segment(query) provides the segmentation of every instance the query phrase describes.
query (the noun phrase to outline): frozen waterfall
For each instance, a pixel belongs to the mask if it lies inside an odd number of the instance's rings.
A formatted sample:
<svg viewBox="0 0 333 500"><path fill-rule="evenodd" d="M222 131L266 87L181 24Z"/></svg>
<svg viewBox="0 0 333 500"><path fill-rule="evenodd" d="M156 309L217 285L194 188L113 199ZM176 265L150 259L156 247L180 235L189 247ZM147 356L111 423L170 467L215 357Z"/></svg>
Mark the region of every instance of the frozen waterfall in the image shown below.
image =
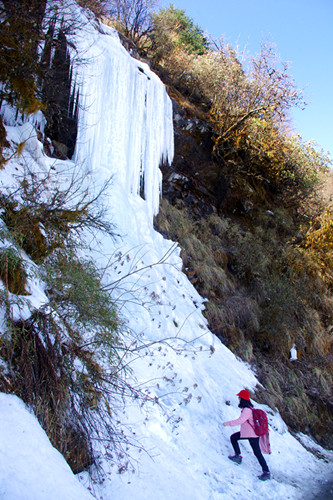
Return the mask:
<svg viewBox="0 0 333 500"><path fill-rule="evenodd" d="M159 167L163 161L171 163L174 151L172 113L172 104L160 79L151 71L147 65L131 57L121 44L118 35L112 28L102 25L98 29L86 20L83 27L73 40L76 50L70 49L72 65L72 88L78 100L78 132L74 160L78 164L86 167L89 172L101 173L101 177L108 178L112 175L130 195L140 194L145 199L150 216L156 215L158 211L162 177Z"/></svg>

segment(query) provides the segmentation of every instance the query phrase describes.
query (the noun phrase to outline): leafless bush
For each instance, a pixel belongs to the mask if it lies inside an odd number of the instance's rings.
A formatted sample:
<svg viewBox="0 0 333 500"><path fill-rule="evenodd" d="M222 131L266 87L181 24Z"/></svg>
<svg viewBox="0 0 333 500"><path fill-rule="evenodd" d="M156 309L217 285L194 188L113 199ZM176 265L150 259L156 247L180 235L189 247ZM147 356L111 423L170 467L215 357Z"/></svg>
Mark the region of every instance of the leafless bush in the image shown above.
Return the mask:
<svg viewBox="0 0 333 500"><path fill-rule="evenodd" d="M142 45L142 42L152 30L151 14L158 4L160 0L111 0L109 3L109 14L111 19L114 23L115 28L121 32L139 47Z"/></svg>
<svg viewBox="0 0 333 500"><path fill-rule="evenodd" d="M91 187L86 187L86 176L78 170L57 172L52 167L44 174L39 174L27 167L24 173L17 177L17 190L9 190L4 186L0 199L0 205L3 210L2 218L15 239L36 262L40 262L55 249L65 245L67 236L74 231L79 233L84 229L92 231L99 230L105 231L112 236L115 227L108 221L106 211L103 204L104 196L113 180L109 179L94 194Z"/></svg>

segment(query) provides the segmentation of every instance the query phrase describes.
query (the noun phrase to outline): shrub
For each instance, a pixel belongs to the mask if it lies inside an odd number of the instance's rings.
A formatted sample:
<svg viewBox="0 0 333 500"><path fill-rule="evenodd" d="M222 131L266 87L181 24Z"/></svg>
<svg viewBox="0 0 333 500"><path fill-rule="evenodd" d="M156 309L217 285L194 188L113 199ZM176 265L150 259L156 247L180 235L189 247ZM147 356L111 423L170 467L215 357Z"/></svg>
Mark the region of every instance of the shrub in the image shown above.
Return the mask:
<svg viewBox="0 0 333 500"><path fill-rule="evenodd" d="M250 174L273 184L280 194L289 205L299 205L305 198L308 203L310 198L315 192L327 172L330 161L327 155L317 150L313 142L303 142L301 137L283 133L279 128L277 124L264 117L248 119L246 133L239 133L233 142L234 154L241 154L240 168L248 175Z"/></svg>
<svg viewBox="0 0 333 500"><path fill-rule="evenodd" d="M103 290L102 281L103 272L98 270L93 261L83 258L79 259L73 248L68 247L65 249L59 249L52 254L45 262L44 269L44 278L48 287L48 293L51 303L55 302L57 305L57 309L74 329L80 323L82 327L93 328L97 331L107 331L111 336L113 331L117 331L120 321L117 316L117 310L111 299L110 294Z"/></svg>
<svg viewBox="0 0 333 500"><path fill-rule="evenodd" d="M313 221L310 222L310 226L305 235L305 239L301 246L306 249L304 252L313 263L313 268L325 281L331 289L333 285L333 207L332 203L322 214Z"/></svg>
<svg viewBox="0 0 333 500"><path fill-rule="evenodd" d="M82 188L85 182L84 175L76 172L62 172L63 176L69 175L65 181L60 173L56 173L51 169L37 180L36 175L27 167L26 171L19 180L19 186L14 196L2 194L0 198L0 208L3 209L0 216L6 225L16 243L22 247L37 264L42 263L48 255L58 248L64 248L67 239L73 231L80 232L85 228L91 231L98 229L113 234L113 225L106 219L103 204L103 197L111 182L110 178L97 193L91 193L89 188ZM3 193L8 190L4 188Z"/></svg>
<svg viewBox="0 0 333 500"><path fill-rule="evenodd" d="M160 12L152 16L153 26L151 37L153 44L153 50L159 54L159 59L166 56L173 50L179 49L190 54L201 55L206 52L208 43L203 34L203 30L199 26L194 24L192 19L187 16L184 10L176 9L172 4L166 9L161 9Z"/></svg>
<svg viewBox="0 0 333 500"><path fill-rule="evenodd" d="M89 435L86 435L82 422L75 413L74 396L70 392L70 373L66 373L66 365L67 357L60 341L60 333L56 324L50 317L37 312L30 320L13 323L10 332L8 332L2 348L2 358L10 365L11 381L11 390L25 401L34 411L40 423L47 433L51 442L65 457L74 472L78 472L92 463L92 454Z"/></svg>
<svg viewBox="0 0 333 500"><path fill-rule="evenodd" d="M108 3L108 17L106 21L112 25L121 33L134 43L139 50L144 50L150 45L148 37L152 29L152 23L151 16L153 11L159 2L159 0L113 0Z"/></svg>
<svg viewBox="0 0 333 500"><path fill-rule="evenodd" d="M288 361L279 360L266 362L258 358L259 378L264 387L257 387L257 401L265 402L272 408L277 408L283 418L292 429L306 433L310 432L315 439L324 446L332 448L332 437L333 421L329 406L325 402L325 398L330 398L329 393L326 389L322 390L322 386L331 385L333 381L332 374L324 373L316 368L309 368L305 365L297 362L292 369ZM320 381L323 376L325 381Z"/></svg>
<svg viewBox="0 0 333 500"><path fill-rule="evenodd" d="M26 295L27 293L26 288L25 290L27 279L27 274L24 268L23 261L21 257L17 251L12 247L8 248L4 248L0 249L0 278L3 282L6 288L12 293L18 295Z"/></svg>
<svg viewBox="0 0 333 500"><path fill-rule="evenodd" d="M75 473L91 465L96 459L92 442L97 436L116 447L119 438L117 427L110 414L110 403L127 389L123 376L124 364L118 352L122 347L120 339L121 322L109 292L104 291L101 283L102 275L90 261L80 261L73 250L67 253L63 250L52 255L45 264L43 276L47 285L46 292L50 301L45 311L36 311L28 320L15 322L8 321L8 328L3 337L0 348L1 357L9 366L6 385L0 380L2 390L14 392L33 408L39 421L47 433L52 443L64 456Z"/></svg>
<svg viewBox="0 0 333 500"><path fill-rule="evenodd" d="M156 221L165 232L180 244L186 274L198 290L207 300L204 314L208 320L209 328L238 355L247 361L255 364L260 382L266 387L262 399L272 407L277 407L292 429L303 430L310 429L316 439L327 446L331 444L332 419L329 415L330 395L329 388L332 382L332 355L333 341L330 328L332 324L332 299L330 290L318 271L318 264L311 260L311 254L306 251L306 239L303 245L296 244L298 224L286 207L272 207L275 213L260 209L241 225L234 220L214 214L194 221L187 207L171 206L163 199L161 210ZM295 342L299 360L290 364L289 351ZM319 230L318 241L314 236L314 243L328 241L329 230L322 235ZM327 226L317 223L316 230ZM323 420L319 412L326 415Z"/></svg>
<svg viewBox="0 0 333 500"><path fill-rule="evenodd" d="M92 261L82 256L84 241L76 236L83 231L103 230L112 235L112 225L105 221L101 197L108 183L96 194L91 195L82 186L82 178L63 172L69 181L62 183L61 172L57 172L57 180L51 169L47 174L39 176L27 169L13 196L9 187L4 186L1 198L1 216L6 225L6 237L15 242L17 248L2 249L0 253L0 268L1 278L12 293L23 294L26 277L18 248L24 248L39 264L39 275L44 281L49 303L25 320L14 321L12 313L13 298L4 296L2 302L6 318L6 328L0 343L0 355L3 362L0 371L1 390L15 393L31 406L54 446L64 455L74 472L79 472L95 461L97 448L92 441L97 438L113 447L115 451L124 438L113 415L123 395L139 397L139 392L127 384L125 373L125 364L120 336L122 325L116 305L102 283L104 270L99 270Z"/></svg>
<svg viewBox="0 0 333 500"><path fill-rule="evenodd" d="M41 22L44 15L46 2L34 0L28 2L24 0L20 2L16 1L10 2L5 1L0 8L0 18L1 22L0 31L0 79L3 84L1 88L0 97L11 104L16 105L21 112L29 114L35 112L43 106L37 95L38 65L38 47L43 37Z"/></svg>

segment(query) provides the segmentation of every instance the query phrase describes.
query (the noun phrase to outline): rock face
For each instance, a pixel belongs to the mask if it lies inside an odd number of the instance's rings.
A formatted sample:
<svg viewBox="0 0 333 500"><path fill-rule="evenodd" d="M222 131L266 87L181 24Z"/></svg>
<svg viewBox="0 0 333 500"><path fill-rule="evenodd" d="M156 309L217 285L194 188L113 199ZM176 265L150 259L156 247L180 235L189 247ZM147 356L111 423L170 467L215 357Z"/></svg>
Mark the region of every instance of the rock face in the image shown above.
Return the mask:
<svg viewBox="0 0 333 500"><path fill-rule="evenodd" d="M208 122L190 113L173 99L173 117L175 148L174 160L171 166L162 165L161 169L163 174L163 195L173 206L176 201L181 202L197 217L204 217L213 212L223 215L229 214L250 216L255 209L258 201L258 191L242 176L237 176L235 165L225 166L214 156L214 132ZM231 168L232 180L228 172L228 168Z"/></svg>
<svg viewBox="0 0 333 500"><path fill-rule="evenodd" d="M57 42L53 57L51 55L51 48L46 45L43 55L43 63L49 67L44 79L42 92L43 94L43 100L47 105L44 112L47 124L45 130L45 136L51 139L52 144L51 147L45 142L45 151L49 154L60 159L72 158L74 151L75 143L77 135L77 109L74 104L73 96L71 92L71 75L70 60L68 52L68 44L64 34L61 31L58 36Z"/></svg>
<svg viewBox="0 0 333 500"><path fill-rule="evenodd" d="M211 213L217 209L217 193L216 189L218 178L218 166L213 157L213 148L212 131L208 124L202 120L192 117L173 99L173 115L175 146L175 154L172 166L162 166L163 180L163 196L173 205L176 200L180 200L198 217Z"/></svg>

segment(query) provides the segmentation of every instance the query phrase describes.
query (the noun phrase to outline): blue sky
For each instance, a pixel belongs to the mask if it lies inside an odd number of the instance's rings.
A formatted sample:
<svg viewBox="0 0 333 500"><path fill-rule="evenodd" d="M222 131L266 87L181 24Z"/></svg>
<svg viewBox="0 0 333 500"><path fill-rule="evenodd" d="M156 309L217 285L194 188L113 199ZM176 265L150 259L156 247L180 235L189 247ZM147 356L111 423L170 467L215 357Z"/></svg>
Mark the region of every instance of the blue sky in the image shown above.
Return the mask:
<svg viewBox="0 0 333 500"><path fill-rule="evenodd" d="M282 60L290 63L289 72L295 80L297 87L304 90L305 99L308 104L304 111L296 110L292 113L294 131L300 133L304 140L314 139L319 147L330 152L331 160L333 157L333 0L178 0L168 1L162 0L161 6L166 7L172 3L176 8L183 9L192 20L215 38L222 37L234 48L246 49L252 56L259 52L261 41L268 38L274 44Z"/></svg>

